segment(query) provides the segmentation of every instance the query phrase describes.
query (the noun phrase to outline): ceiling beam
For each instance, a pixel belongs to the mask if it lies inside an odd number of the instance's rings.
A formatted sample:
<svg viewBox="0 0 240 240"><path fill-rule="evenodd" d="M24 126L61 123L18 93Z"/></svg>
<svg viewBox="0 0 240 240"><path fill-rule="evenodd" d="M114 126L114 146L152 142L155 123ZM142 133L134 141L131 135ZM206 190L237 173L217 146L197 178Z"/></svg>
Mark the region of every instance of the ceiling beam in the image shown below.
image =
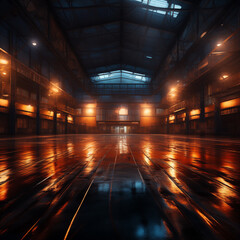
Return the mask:
<svg viewBox="0 0 240 240"><path fill-rule="evenodd" d="M138 26L150 28L155 30L172 34L176 34L175 32L161 27L152 26L148 24L144 23L140 23L135 21L129 20L131 21L121 20L123 21L118 20L116 21L109 21L103 22L96 24L87 25L83 26L79 26L67 29L65 30L69 32L83 30L89 28L95 28L101 26L113 24L119 24L120 27L121 22L128 24L138 25Z"/></svg>
<svg viewBox="0 0 240 240"><path fill-rule="evenodd" d="M88 69L90 73L95 72L96 68L100 68L103 67L105 68L117 65L121 67L119 61L114 61L116 62L113 62L106 64L106 62L104 62L97 64L92 64L92 66L87 64L86 65L86 66ZM146 65L143 65L134 63L134 66L132 63L124 61L124 63L122 65L122 69L126 69L127 68L123 66L132 66L132 69L136 68L140 68L145 70L146 71L141 71L148 75L152 75L153 71L153 69L146 68ZM114 70L118 70L120 69L116 69ZM96 73L98 72L97 70ZM132 71L134 71L133 69Z"/></svg>

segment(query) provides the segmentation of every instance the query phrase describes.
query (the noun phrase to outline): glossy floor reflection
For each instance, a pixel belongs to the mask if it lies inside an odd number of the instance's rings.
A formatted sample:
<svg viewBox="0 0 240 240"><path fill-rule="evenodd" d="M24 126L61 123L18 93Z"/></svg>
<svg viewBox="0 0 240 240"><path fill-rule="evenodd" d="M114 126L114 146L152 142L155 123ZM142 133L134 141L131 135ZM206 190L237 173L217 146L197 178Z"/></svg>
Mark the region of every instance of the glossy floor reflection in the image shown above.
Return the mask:
<svg viewBox="0 0 240 240"><path fill-rule="evenodd" d="M10 139L0 140L0 239L6 240L31 239L90 239L192 239L240 239L240 141L234 140L210 139L202 139L187 137L160 135L68 135L66 136Z"/></svg>

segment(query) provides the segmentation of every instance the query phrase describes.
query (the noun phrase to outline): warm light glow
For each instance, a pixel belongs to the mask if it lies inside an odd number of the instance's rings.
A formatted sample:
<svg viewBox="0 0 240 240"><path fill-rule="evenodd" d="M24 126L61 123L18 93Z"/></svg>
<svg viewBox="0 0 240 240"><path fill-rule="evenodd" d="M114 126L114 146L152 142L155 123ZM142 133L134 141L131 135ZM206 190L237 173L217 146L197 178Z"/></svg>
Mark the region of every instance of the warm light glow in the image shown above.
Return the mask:
<svg viewBox="0 0 240 240"><path fill-rule="evenodd" d="M151 109L147 108L146 109L145 108L143 112L145 116L149 116L151 113Z"/></svg>
<svg viewBox="0 0 240 240"><path fill-rule="evenodd" d="M87 104L86 107L89 108L95 108L96 106L96 104L94 103L89 103L91 104Z"/></svg>
<svg viewBox="0 0 240 240"><path fill-rule="evenodd" d="M223 109L235 107L240 106L240 98L236 98L238 99L234 99L227 101L223 102L220 104L220 108Z"/></svg>
<svg viewBox="0 0 240 240"><path fill-rule="evenodd" d="M0 106L3 107L8 107L9 103L9 101L5 99L0 99Z"/></svg>
<svg viewBox="0 0 240 240"><path fill-rule="evenodd" d="M4 65L8 64L8 61L5 59L0 59L0 64L4 64Z"/></svg>
<svg viewBox="0 0 240 240"><path fill-rule="evenodd" d="M94 113L94 110L92 108L88 108L86 111L88 115L90 115Z"/></svg>
<svg viewBox="0 0 240 240"><path fill-rule="evenodd" d="M19 110L27 112L32 112L30 113L34 112L34 107L30 105L27 105L16 103L16 108Z"/></svg>
<svg viewBox="0 0 240 240"><path fill-rule="evenodd" d="M173 98L176 97L177 89L176 87L173 87L170 89L169 96Z"/></svg>
<svg viewBox="0 0 240 240"><path fill-rule="evenodd" d="M190 115L192 116L196 115L200 115L200 109L192 109L194 110L190 111Z"/></svg>
<svg viewBox="0 0 240 240"><path fill-rule="evenodd" d="M171 121L175 120L175 115L170 115L169 118L170 122Z"/></svg>
<svg viewBox="0 0 240 240"><path fill-rule="evenodd" d="M7 73L6 72L2 72L3 75L7 75Z"/></svg>
<svg viewBox="0 0 240 240"><path fill-rule="evenodd" d="M7 196L8 189L9 185L8 187L9 181L8 183L10 172L10 171L5 163L1 163L0 166L1 177L0 178L1 182L0 189L0 201L2 201L6 200Z"/></svg>
<svg viewBox="0 0 240 240"><path fill-rule="evenodd" d="M121 108L119 111L119 115L128 115L128 109L124 108Z"/></svg>
<svg viewBox="0 0 240 240"><path fill-rule="evenodd" d="M53 111L48 111L48 115L52 117L53 117L54 113Z"/></svg>
<svg viewBox="0 0 240 240"><path fill-rule="evenodd" d="M227 74L225 74L221 76L223 77L221 78L225 79L229 77Z"/></svg>
<svg viewBox="0 0 240 240"><path fill-rule="evenodd" d="M213 112L215 108L214 105L210 105L210 106L205 107L205 113Z"/></svg>
<svg viewBox="0 0 240 240"><path fill-rule="evenodd" d="M222 44L223 43L219 43L218 42L217 47L220 47Z"/></svg>
<svg viewBox="0 0 240 240"><path fill-rule="evenodd" d="M25 104L26 108L25 110L30 112L34 112L34 110L33 106L29 105L26 106Z"/></svg>
<svg viewBox="0 0 240 240"><path fill-rule="evenodd" d="M200 37L201 38L203 38L207 33L208 32L203 32Z"/></svg>
<svg viewBox="0 0 240 240"><path fill-rule="evenodd" d="M52 91L55 93L58 93L59 91L59 89L55 87L52 87Z"/></svg>
<svg viewBox="0 0 240 240"><path fill-rule="evenodd" d="M68 116L67 118L68 122L73 122L73 120L72 116Z"/></svg>

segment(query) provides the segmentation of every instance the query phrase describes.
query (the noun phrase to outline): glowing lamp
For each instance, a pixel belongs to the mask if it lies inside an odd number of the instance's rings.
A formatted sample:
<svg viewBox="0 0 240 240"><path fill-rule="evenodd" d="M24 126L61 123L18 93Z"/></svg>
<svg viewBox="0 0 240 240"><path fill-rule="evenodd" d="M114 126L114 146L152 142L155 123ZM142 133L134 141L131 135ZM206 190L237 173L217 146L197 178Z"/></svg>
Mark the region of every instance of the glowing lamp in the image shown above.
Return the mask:
<svg viewBox="0 0 240 240"><path fill-rule="evenodd" d="M33 46L37 46L37 42L35 41L33 41L32 44Z"/></svg>
<svg viewBox="0 0 240 240"><path fill-rule="evenodd" d="M148 108L146 109L144 109L144 115L148 116L149 115L151 114L151 110Z"/></svg>
<svg viewBox="0 0 240 240"><path fill-rule="evenodd" d="M94 110L92 108L88 108L87 110L87 114L90 115L94 113Z"/></svg>
<svg viewBox="0 0 240 240"><path fill-rule="evenodd" d="M128 115L128 109L124 108L121 108L119 111L119 115Z"/></svg>
<svg viewBox="0 0 240 240"><path fill-rule="evenodd" d="M53 86L52 90L54 93L58 93L59 92L58 88L54 87Z"/></svg>
<svg viewBox="0 0 240 240"><path fill-rule="evenodd" d="M224 79L228 78L229 76L226 74L225 74L221 77Z"/></svg>
<svg viewBox="0 0 240 240"><path fill-rule="evenodd" d="M190 116L200 115L200 109L194 109L190 111Z"/></svg>
<svg viewBox="0 0 240 240"><path fill-rule="evenodd" d="M223 43L219 43L218 42L217 47L220 47L222 44Z"/></svg>
<svg viewBox="0 0 240 240"><path fill-rule="evenodd" d="M4 64L4 65L8 64L8 61L5 59L0 59L0 64Z"/></svg>

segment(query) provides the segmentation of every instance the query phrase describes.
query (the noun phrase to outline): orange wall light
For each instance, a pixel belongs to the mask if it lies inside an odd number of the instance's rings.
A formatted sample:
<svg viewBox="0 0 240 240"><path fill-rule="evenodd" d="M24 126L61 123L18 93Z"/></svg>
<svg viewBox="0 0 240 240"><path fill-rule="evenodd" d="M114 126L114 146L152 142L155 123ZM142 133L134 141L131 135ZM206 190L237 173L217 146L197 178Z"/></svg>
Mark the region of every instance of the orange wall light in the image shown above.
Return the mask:
<svg viewBox="0 0 240 240"><path fill-rule="evenodd" d="M87 108L86 111L87 115L93 115L94 113L94 109L92 108Z"/></svg>
<svg viewBox="0 0 240 240"><path fill-rule="evenodd" d="M190 111L190 116L200 115L200 109L194 109Z"/></svg>
<svg viewBox="0 0 240 240"><path fill-rule="evenodd" d="M223 109L235 107L240 106L240 98L236 98L238 99L234 99L223 102L220 104L220 108Z"/></svg>
<svg viewBox="0 0 240 240"><path fill-rule="evenodd" d="M8 107L9 103L9 101L5 99L0 99L0 106L3 107Z"/></svg>
<svg viewBox="0 0 240 240"><path fill-rule="evenodd" d="M150 108L145 108L143 111L143 115L146 116L151 116L151 114L152 112Z"/></svg>
<svg viewBox="0 0 240 240"><path fill-rule="evenodd" d="M124 108L120 108L119 111L119 115L128 115L128 109Z"/></svg>

